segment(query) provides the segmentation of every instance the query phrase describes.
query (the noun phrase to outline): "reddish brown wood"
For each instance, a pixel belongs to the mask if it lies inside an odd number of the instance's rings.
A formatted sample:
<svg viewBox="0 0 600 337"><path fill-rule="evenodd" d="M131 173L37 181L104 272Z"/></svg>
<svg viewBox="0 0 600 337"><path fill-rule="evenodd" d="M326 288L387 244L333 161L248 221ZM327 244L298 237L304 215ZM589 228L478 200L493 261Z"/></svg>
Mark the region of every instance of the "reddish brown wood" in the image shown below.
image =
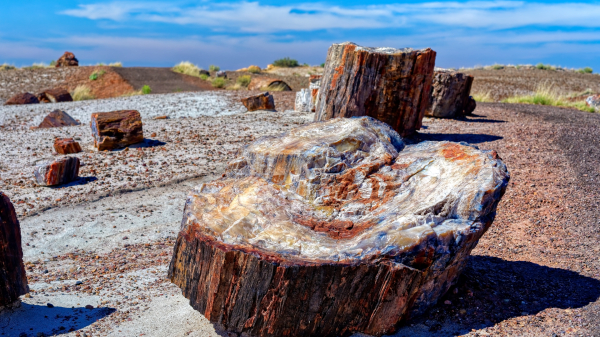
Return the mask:
<svg viewBox="0 0 600 337"><path fill-rule="evenodd" d="M58 154L69 154L78 153L82 151L80 144L77 142L72 138L56 138L54 142L54 148Z"/></svg>
<svg viewBox="0 0 600 337"><path fill-rule="evenodd" d="M45 90L38 94L38 100L42 103L50 103L65 102L69 102L73 101L72 97L69 92L65 89L61 88L51 89Z"/></svg>
<svg viewBox="0 0 600 337"><path fill-rule="evenodd" d="M57 109L53 111L48 115L44 119L40 124L38 128L49 128L54 127L73 126L80 125L80 123L74 119L69 115L65 112Z"/></svg>
<svg viewBox="0 0 600 337"><path fill-rule="evenodd" d="M35 104L39 103L39 102L38 98L34 95L30 93L20 93L15 95L8 100L3 104L8 105L12 105L31 104Z"/></svg>
<svg viewBox="0 0 600 337"><path fill-rule="evenodd" d="M380 48L365 48L349 42L330 46L317 102L315 121L320 121L338 117L371 116L386 123L403 136L409 135L420 129L422 119L429 102L436 52L428 48L423 50Z"/></svg>
<svg viewBox="0 0 600 337"><path fill-rule="evenodd" d="M78 60L73 53L67 51L57 60L56 64L56 68L57 67L78 66Z"/></svg>
<svg viewBox="0 0 600 337"><path fill-rule="evenodd" d="M267 92L261 94L244 98L241 101L248 110L248 111L265 110L275 110L274 97Z"/></svg>
<svg viewBox="0 0 600 337"><path fill-rule="evenodd" d="M51 162L42 162L36 165L34 172L37 184L41 186L53 186L68 183L78 178L78 176L80 165L80 160L76 157L64 157Z"/></svg>
<svg viewBox="0 0 600 337"><path fill-rule="evenodd" d="M99 151L106 150L110 150L127 147L127 146L142 142L144 141L141 116L139 112L135 110L121 110L119 111L93 113L91 123L92 135L94 139L94 145Z"/></svg>
<svg viewBox="0 0 600 337"><path fill-rule="evenodd" d="M14 208L8 197L0 191L0 307L8 305L18 300L20 295L26 294L29 290L27 282L26 274L22 258L23 258L20 227Z"/></svg>

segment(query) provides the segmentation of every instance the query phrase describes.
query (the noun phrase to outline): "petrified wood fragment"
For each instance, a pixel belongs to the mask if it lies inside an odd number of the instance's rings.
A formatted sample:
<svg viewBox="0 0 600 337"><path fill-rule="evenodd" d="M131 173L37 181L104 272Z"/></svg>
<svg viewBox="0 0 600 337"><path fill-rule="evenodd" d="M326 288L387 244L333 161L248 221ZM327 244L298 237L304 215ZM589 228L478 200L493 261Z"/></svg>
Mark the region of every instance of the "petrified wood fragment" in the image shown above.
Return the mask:
<svg viewBox="0 0 600 337"><path fill-rule="evenodd" d="M82 151L80 144L77 142L72 138L56 138L54 142L54 148L58 154L69 154L78 153Z"/></svg>
<svg viewBox="0 0 600 337"><path fill-rule="evenodd" d="M241 101L246 108L250 111L263 110L275 110L274 99L272 95L267 92L241 99Z"/></svg>
<svg viewBox="0 0 600 337"><path fill-rule="evenodd" d="M304 89L305 88L302 89L296 93L296 96L294 110L300 112L311 112L313 108L312 98L311 91L310 89Z"/></svg>
<svg viewBox="0 0 600 337"><path fill-rule="evenodd" d="M372 118L339 118L294 129L280 137L264 137L247 146L240 157L232 162L223 177L195 188L187 198L182 224L169 269L170 280L180 287L192 306L216 324L230 331L259 336L338 336L358 332L377 335L393 332L399 322L424 312L454 283L466 262L466 258L493 221L497 205L507 186L509 177L506 167L494 152L448 142L426 142L406 147L398 134L387 125Z"/></svg>
<svg viewBox="0 0 600 337"><path fill-rule="evenodd" d="M248 90L262 90L283 91L290 91L292 90L287 83L279 79L274 78L254 77L251 81L248 86Z"/></svg>
<svg viewBox="0 0 600 337"><path fill-rule="evenodd" d="M31 104L35 104L39 103L39 102L38 98L34 95L30 93L20 93L13 96L7 100L4 104L5 105L14 105Z"/></svg>
<svg viewBox="0 0 600 337"><path fill-rule="evenodd" d="M38 94L38 100L42 103L50 103L65 102L69 102L73 101L72 97L69 92L65 89L61 88L57 88L53 89L49 89L42 92Z"/></svg>
<svg viewBox="0 0 600 337"><path fill-rule="evenodd" d="M8 197L0 191L0 307L7 306L17 301L19 297L29 291L24 265L22 259L23 255L22 251L20 226L13 206Z"/></svg>
<svg viewBox="0 0 600 337"><path fill-rule="evenodd" d="M110 150L127 147L127 146L142 142L144 141L141 116L137 110L121 110L119 111L93 113L91 123L92 135L94 139L94 145L99 151L106 150Z"/></svg>
<svg viewBox="0 0 600 337"><path fill-rule="evenodd" d="M44 120L40 123L39 128L63 127L64 126L75 126L81 124L65 112L57 109L53 111L48 115L44 118Z"/></svg>
<svg viewBox="0 0 600 337"><path fill-rule="evenodd" d="M475 109L471 104L475 102L470 97L470 93L473 81L473 77L463 73L440 69L436 69L433 81L430 102L425 114L427 116L445 118L453 118L470 114Z"/></svg>
<svg viewBox="0 0 600 337"><path fill-rule="evenodd" d="M51 162L42 162L37 164L34 171L34 174L37 184L41 186L53 186L68 183L78 178L78 176L80 165L80 160L76 157L64 157Z"/></svg>
<svg viewBox="0 0 600 337"><path fill-rule="evenodd" d="M78 66L78 60L73 53L66 51L57 61L56 63L56 67Z"/></svg>
<svg viewBox="0 0 600 337"><path fill-rule="evenodd" d="M329 50L317 100L315 122L341 117L370 116L386 123L403 136L409 135L420 129L423 116L428 105L436 53L430 49L419 50L386 48L368 48L348 42L332 45Z"/></svg>

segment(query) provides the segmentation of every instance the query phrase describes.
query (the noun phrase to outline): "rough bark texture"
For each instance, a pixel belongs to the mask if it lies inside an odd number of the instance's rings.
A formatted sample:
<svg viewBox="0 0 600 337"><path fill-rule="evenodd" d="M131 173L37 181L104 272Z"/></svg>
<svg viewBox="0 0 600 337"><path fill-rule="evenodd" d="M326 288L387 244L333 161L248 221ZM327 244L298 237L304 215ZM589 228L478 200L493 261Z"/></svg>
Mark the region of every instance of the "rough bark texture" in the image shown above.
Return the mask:
<svg viewBox="0 0 600 337"><path fill-rule="evenodd" d="M429 101L436 53L430 49L419 50L384 48L366 48L348 42L332 45L329 49L316 108L315 122L340 117L370 116L386 123L403 136L409 135L420 129L422 120Z"/></svg>
<svg viewBox="0 0 600 337"><path fill-rule="evenodd" d="M259 77L254 77L251 81L248 86L248 90L267 90L288 91L292 91L291 87L286 83L280 79L269 78Z"/></svg>
<svg viewBox="0 0 600 337"><path fill-rule="evenodd" d="M69 92L65 89L59 88L54 89L49 89L42 92L38 94L38 100L42 103L50 103L65 102L69 102L73 101L72 97Z"/></svg>
<svg viewBox="0 0 600 337"><path fill-rule="evenodd" d="M39 103L39 102L38 98L34 95L30 93L20 93L13 96L4 103L6 105L12 105L31 104L35 104Z"/></svg>
<svg viewBox="0 0 600 337"><path fill-rule="evenodd" d="M278 137L264 137L246 147L240 158L231 162L225 174L219 179L199 186L189 194L184 211L184 216L169 270L171 281L180 287L192 306L214 323L231 332L259 336L338 336L358 332L376 335L391 333L401 321L422 313L439 299L456 280L470 252L493 221L497 205L508 183L509 176L506 167L494 152L448 142L427 142L405 147L400 136L387 125L369 117L348 119L342 118L300 127Z"/></svg>
<svg viewBox="0 0 600 337"><path fill-rule="evenodd" d="M241 101L246 108L250 111L263 110L275 110L274 97L267 92L261 94L241 99Z"/></svg>
<svg viewBox="0 0 600 337"><path fill-rule="evenodd" d="M54 186L70 182L78 178L78 176L80 165L80 160L76 157L64 157L51 162L43 162L36 165L34 172L37 184L41 186Z"/></svg>
<svg viewBox="0 0 600 337"><path fill-rule="evenodd" d="M72 138L56 138L54 142L54 148L58 154L69 154L78 153L82 151L80 144L77 142Z"/></svg>
<svg viewBox="0 0 600 337"><path fill-rule="evenodd" d="M470 93L473 81L473 77L463 73L444 70L436 70L434 76L429 106L426 111L425 116L445 118L453 118L471 114L474 109L473 105L474 101L470 97Z"/></svg>
<svg viewBox="0 0 600 337"><path fill-rule="evenodd" d="M144 138L143 133L141 116L139 112L135 110L119 110L121 111L93 113L91 123L92 135L94 139L94 145L99 151L116 149L143 142Z"/></svg>
<svg viewBox="0 0 600 337"><path fill-rule="evenodd" d="M20 227L14 208L8 197L0 191L0 307L9 306L19 299L19 296L29 292L25 270L22 258L21 236Z"/></svg>
<svg viewBox="0 0 600 337"><path fill-rule="evenodd" d="M50 128L54 127L73 126L80 125L80 123L74 119L69 115L65 112L57 109L53 111L48 115L44 119L40 124L38 128Z"/></svg>
<svg viewBox="0 0 600 337"><path fill-rule="evenodd" d="M78 61L75 57L73 53L67 51L58 59L56 63L56 67L61 67L78 66Z"/></svg>

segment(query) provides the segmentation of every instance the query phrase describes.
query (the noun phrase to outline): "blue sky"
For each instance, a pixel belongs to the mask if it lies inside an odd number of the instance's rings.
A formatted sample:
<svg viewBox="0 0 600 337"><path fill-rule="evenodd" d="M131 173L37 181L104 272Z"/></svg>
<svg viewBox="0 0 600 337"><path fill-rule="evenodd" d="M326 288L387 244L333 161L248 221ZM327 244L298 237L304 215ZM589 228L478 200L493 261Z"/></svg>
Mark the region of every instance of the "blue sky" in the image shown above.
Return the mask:
<svg viewBox="0 0 600 337"><path fill-rule="evenodd" d="M430 47L438 52L436 65L443 67L456 67L495 64L535 64L540 62L574 68L589 66L600 72L600 2L578 2L556 1L537 2L521 1L370 1L298 1L292 2L268 1L32 1L4 1L0 13L0 61L19 66L56 59L66 50L74 52L82 64L121 61L126 66L170 66L183 60L189 60L205 68L213 63L229 70L256 64L263 67L277 58L288 56L310 64L319 64L325 61L327 49L332 43L348 41L371 47Z"/></svg>

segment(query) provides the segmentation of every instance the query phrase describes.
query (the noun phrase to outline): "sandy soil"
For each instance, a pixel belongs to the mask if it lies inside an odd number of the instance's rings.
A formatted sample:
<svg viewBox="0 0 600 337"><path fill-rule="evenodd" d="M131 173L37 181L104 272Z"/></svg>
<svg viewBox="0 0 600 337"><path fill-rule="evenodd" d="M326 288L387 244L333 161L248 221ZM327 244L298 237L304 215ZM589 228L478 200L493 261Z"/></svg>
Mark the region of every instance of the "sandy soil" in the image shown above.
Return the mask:
<svg viewBox="0 0 600 337"><path fill-rule="evenodd" d="M191 309L179 290L167 281L166 272L187 191L193 186L219 175L224 165L244 145L260 136L279 133L312 120L312 115L290 112L241 113L235 99L236 93L205 93L142 96L139 100L117 99L93 101L96 106L88 107L72 103L64 108L85 123L93 110L109 110L130 104L139 108L144 120L145 135L149 138L142 147L122 151L98 153L92 150L88 126L71 127L45 131L28 129L46 112L41 108L0 108L5 127L0 130L0 151L11 154L0 158L1 188L16 205L22 226L25 260L32 293L23 297L23 307L0 315L0 335L11 336L45 334L63 334L67 336L215 336L219 334L203 316ZM474 116L461 120L424 119L425 128L415 140L442 140L465 141L486 149L496 149L511 171L511 184L499 207L495 223L474 251L466 271L457 284L428 314L401 327L395 336L450 336L454 335L591 336L600 334L600 304L599 193L597 185L600 174L600 115L559 108L497 104L480 104ZM37 188L30 183L32 166L37 158L52 157L49 145L54 134L79 137L85 150L80 156L84 164L81 181L59 188ZM172 119L154 120L153 116L170 114ZM204 100L195 105L188 102L193 99ZM216 114L221 108L231 112Z"/></svg>

